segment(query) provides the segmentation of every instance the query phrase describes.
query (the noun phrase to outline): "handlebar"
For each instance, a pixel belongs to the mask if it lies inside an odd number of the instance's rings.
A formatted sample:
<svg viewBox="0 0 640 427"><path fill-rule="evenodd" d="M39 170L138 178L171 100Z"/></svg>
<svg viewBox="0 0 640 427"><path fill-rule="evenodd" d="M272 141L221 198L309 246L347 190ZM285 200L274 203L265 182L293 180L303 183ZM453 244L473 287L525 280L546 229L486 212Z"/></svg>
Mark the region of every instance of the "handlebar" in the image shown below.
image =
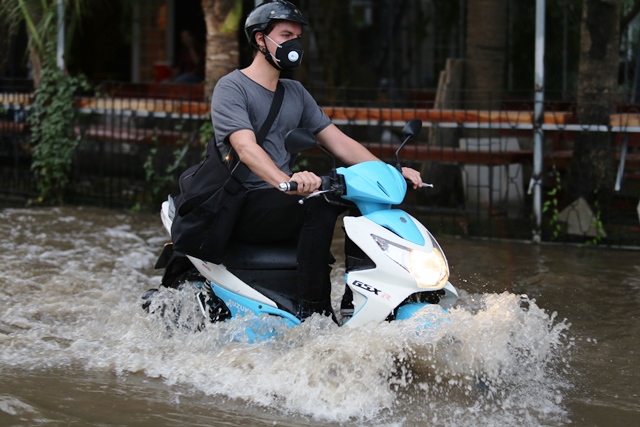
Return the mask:
<svg viewBox="0 0 640 427"><path fill-rule="evenodd" d="M279 189L283 192L296 191L297 189L298 183L294 181L290 181L288 182L284 182L279 184ZM321 190L326 190L330 189L331 185L329 179L330 178L326 176L321 177L322 181ZM427 187L434 188L433 184L423 182L421 186L423 188Z"/></svg>
<svg viewBox="0 0 640 427"><path fill-rule="evenodd" d="M339 195L343 193L344 189L343 185L339 185L338 181L334 182L330 176L320 176L322 182L320 188L316 191L304 197L297 202L303 205L306 200L323 195L330 193ZM291 191L296 191L298 187L298 183L294 181L287 182L280 183L278 187L280 191L286 192Z"/></svg>
<svg viewBox="0 0 640 427"><path fill-rule="evenodd" d="M294 191L298 190L297 189L298 183L294 181L291 181L287 182L283 182L279 184L279 190L283 192Z"/></svg>
<svg viewBox="0 0 640 427"><path fill-rule="evenodd" d="M339 190L332 183L330 176L320 176L322 182L320 186L319 191L334 191ZM288 182L284 182L279 184L279 189L284 192L293 191L297 191L298 183L294 181L290 181Z"/></svg>

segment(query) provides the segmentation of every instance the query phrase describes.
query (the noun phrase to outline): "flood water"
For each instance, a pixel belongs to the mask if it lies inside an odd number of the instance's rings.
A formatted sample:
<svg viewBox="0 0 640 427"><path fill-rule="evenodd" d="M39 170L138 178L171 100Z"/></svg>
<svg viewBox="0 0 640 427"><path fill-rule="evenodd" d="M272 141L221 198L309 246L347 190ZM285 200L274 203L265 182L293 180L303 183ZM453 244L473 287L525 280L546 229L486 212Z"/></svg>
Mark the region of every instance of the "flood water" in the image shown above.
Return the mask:
<svg viewBox="0 0 640 427"><path fill-rule="evenodd" d="M412 325L400 322L353 329L339 328L325 318L314 317L270 343L252 344L230 340L243 321L208 326L196 333L192 324L197 313L184 309L176 325L140 309L140 294L158 284L161 273L152 267L167 237L158 216L88 208L69 207L40 209L3 209L0 215L0 426L56 425L75 426L389 426L640 426L640 252L506 242L477 241L437 236L449 260L452 282L462 297L438 329L417 332ZM339 299L344 271L339 258L334 271L334 297ZM168 292L163 295L179 301L186 295ZM338 235L334 254L338 255L341 244Z"/></svg>

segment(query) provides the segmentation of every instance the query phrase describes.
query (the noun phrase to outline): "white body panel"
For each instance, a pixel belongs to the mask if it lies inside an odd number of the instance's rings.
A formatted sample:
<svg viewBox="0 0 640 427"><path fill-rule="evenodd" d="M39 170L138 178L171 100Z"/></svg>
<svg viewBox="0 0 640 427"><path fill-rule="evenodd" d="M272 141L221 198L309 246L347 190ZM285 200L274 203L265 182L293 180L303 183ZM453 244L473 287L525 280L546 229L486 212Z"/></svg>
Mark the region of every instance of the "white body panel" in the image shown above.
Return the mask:
<svg viewBox="0 0 640 427"><path fill-rule="evenodd" d="M191 256L187 256L191 262L202 275L204 277L211 282L240 295L277 308L277 304L249 286L228 271L224 266L204 261ZM168 200L162 203L161 214L161 218L164 226L168 233L171 234L171 228L174 206Z"/></svg>
<svg viewBox="0 0 640 427"><path fill-rule="evenodd" d="M371 322L381 322L402 302L409 296L417 292L443 289L443 285L427 289L418 287L415 278L404 268L387 256L373 239L372 234L406 247L413 249L429 252L433 250L431 238L425 227L413 217L406 214L417 226L424 238L425 244L421 246L401 238L394 233L363 216L359 217L344 217L345 232L354 243L375 263L376 267L372 269L350 272L347 276L347 284L354 293L354 316L344 325L353 327L358 326ZM453 287L448 282L444 287L449 305L453 304L458 295Z"/></svg>
<svg viewBox="0 0 640 427"><path fill-rule="evenodd" d="M218 285L223 288L247 298L249 298L264 304L277 308L277 304L273 301L249 286L227 270L225 266L211 263L187 255L192 263L205 278L211 282Z"/></svg>

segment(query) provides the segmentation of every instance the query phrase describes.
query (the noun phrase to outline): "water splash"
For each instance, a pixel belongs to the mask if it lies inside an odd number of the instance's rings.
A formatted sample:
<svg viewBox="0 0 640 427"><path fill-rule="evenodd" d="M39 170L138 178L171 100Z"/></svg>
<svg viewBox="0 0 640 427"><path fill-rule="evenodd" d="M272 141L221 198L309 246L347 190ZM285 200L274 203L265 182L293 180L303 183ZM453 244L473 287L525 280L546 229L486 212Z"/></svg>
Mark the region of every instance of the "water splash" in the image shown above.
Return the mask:
<svg viewBox="0 0 640 427"><path fill-rule="evenodd" d="M87 211L66 209L57 217L48 210L46 222L38 220L38 210L6 210L0 213L0 231L12 238L0 244L7 256L0 272L0 329L0 365L33 369L74 365L124 375L138 373L197 392L314 420L359 425L554 425L567 420L562 400L567 386L567 358L572 345L567 322L558 320L555 313L549 314L525 296L512 294L461 294L460 303L440 320L437 329L418 330L411 321L371 325L357 329L339 328L328 318L314 316L295 329L281 329L279 338L256 345L236 340L250 318L212 325L204 323L191 292L162 290L163 301L171 305L164 317L155 312L150 315L141 310L141 292L157 284L160 276L150 268L162 241L159 228L138 224L132 215L101 216L98 224ZM424 316L443 316L426 312Z"/></svg>
<svg viewBox="0 0 640 427"><path fill-rule="evenodd" d="M164 296L173 298L172 316L178 306L178 317L143 314L137 305L123 304L107 314L107 323L99 321L87 326L84 335L101 337L100 342L73 344L73 354L92 354L85 362L88 368L115 369L118 373L143 372L148 376L162 378L169 384L188 384L205 394L243 400L253 405L277 409L288 414L301 414L320 420L343 422L393 421L399 419L453 425L470 425L481 419L486 424L514 424L535 425L562 420L566 415L562 405L563 389L569 385L562 375L563 359L570 346L566 322L557 322L554 314L547 314L526 297L507 293L475 296L478 306L456 308L443 318L438 329L418 330L411 321L369 326L357 329L339 328L326 318L314 316L299 327L281 330L278 338L259 345L235 340L253 319L247 317L231 322L203 326L202 317L194 304L193 293L168 290ZM433 312L425 315L443 316Z"/></svg>

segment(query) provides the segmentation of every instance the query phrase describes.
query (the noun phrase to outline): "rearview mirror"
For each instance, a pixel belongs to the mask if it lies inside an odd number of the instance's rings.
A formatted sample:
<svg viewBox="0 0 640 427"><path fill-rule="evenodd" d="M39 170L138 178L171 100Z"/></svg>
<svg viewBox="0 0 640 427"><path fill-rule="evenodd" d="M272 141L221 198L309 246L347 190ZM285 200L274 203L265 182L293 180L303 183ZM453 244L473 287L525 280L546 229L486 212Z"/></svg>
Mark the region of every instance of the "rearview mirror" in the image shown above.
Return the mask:
<svg viewBox="0 0 640 427"><path fill-rule="evenodd" d="M405 140L416 136L420 133L422 126L422 121L418 119L413 119L406 123L402 130L403 136Z"/></svg>
<svg viewBox="0 0 640 427"><path fill-rule="evenodd" d="M302 128L298 128L290 131L286 134L284 141L286 150L290 153L293 154L316 147L317 145L315 137L309 130Z"/></svg>
<svg viewBox="0 0 640 427"><path fill-rule="evenodd" d="M396 160L396 169L402 173L402 168L399 159L399 153L408 141L418 135L421 130L422 126L422 121L418 119L413 119L406 123L402 130L403 136L403 141L397 150L395 154Z"/></svg>

